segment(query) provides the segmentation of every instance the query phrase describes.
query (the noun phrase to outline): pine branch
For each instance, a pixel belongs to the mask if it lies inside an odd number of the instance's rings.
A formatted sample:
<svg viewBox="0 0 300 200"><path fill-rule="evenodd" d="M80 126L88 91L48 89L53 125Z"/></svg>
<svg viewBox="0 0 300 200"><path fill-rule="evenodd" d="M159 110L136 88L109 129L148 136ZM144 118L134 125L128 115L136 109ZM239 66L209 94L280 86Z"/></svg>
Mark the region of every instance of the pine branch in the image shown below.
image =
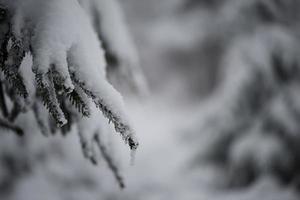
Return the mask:
<svg viewBox="0 0 300 200"><path fill-rule="evenodd" d="M69 99L69 100L81 114L86 117L89 117L91 113L89 112L91 112L89 107L88 98L85 94L83 90L79 87L75 85L75 86L74 90L70 93L67 94L67 96Z"/></svg>
<svg viewBox="0 0 300 200"><path fill-rule="evenodd" d="M4 83L1 81L0 82L0 106L3 117L6 117L4 118L8 117L8 111L5 99L4 89L2 84Z"/></svg>
<svg viewBox="0 0 300 200"><path fill-rule="evenodd" d="M123 122L121 118L115 113L112 110L104 101L104 100L99 97L95 95L95 93L90 90L86 88L85 83L76 78L76 76L73 72L71 75L72 79L76 85L78 85L87 95L89 97L93 100L95 104L100 110L107 119L114 124L114 129L115 127L116 132L120 133L123 138L128 145L129 145L130 149L134 150L138 148L138 143L134 137L132 135L133 131L131 130L130 126Z"/></svg>
<svg viewBox="0 0 300 200"><path fill-rule="evenodd" d="M69 110L67 105L66 104L65 99L62 98L60 102L61 104L61 108L68 122L67 124L60 128L63 135L66 136L71 130L73 124L75 123L74 114L73 112Z"/></svg>
<svg viewBox="0 0 300 200"><path fill-rule="evenodd" d="M125 188L125 185L124 180L121 174L120 173L118 168L114 162L114 161L111 157L104 144L102 144L100 139L99 136L98 131L94 136L94 140L96 143L100 151L108 166L114 175L114 176L118 183L121 189Z"/></svg>
<svg viewBox="0 0 300 200"><path fill-rule="evenodd" d="M1 67L4 66L6 59L7 61L8 54L7 49L8 43L10 36L10 26L6 11L5 9L1 8L0 9L1 14L0 17L1 22L0 25L0 59L0 63Z"/></svg>
<svg viewBox="0 0 300 200"><path fill-rule="evenodd" d="M51 67L50 71L52 75L53 81L55 85L56 91L60 94L67 93L67 94L73 91L73 89L69 87L66 87L65 82L66 84L66 77L63 77L63 74L59 73L56 69L56 65L52 64L54 65L51 65Z"/></svg>
<svg viewBox="0 0 300 200"><path fill-rule="evenodd" d="M90 116L90 109L88 105L89 103L88 97L86 95L79 86L75 87L72 91L67 90L64 86L64 80L60 74L55 70L54 69L55 67L53 66L51 70L50 70L52 74L54 84L57 97L59 97L60 101L61 104L65 103L64 100L64 96L66 96L74 107L78 110L78 112L82 114L83 116L88 117ZM66 112L65 115L67 114Z"/></svg>
<svg viewBox="0 0 300 200"><path fill-rule="evenodd" d="M0 68L3 72L7 81L13 86L18 94L25 98L29 95L28 94L22 78L19 72L19 68L23 59L25 55L25 50L21 40L17 39L12 33L9 14L5 8L0 8L0 64ZM10 40L12 44L8 52L8 46Z"/></svg>
<svg viewBox="0 0 300 200"><path fill-rule="evenodd" d="M61 109L68 123L67 123L63 126L59 128L59 129L64 137L65 136L70 132L72 124L74 123L74 119L73 115L74 113L70 110L66 104L66 100L65 97L67 93L68 95L68 91L64 88L61 76L55 70L51 69L50 72L51 73L52 73L53 80L55 93L56 93L56 97L60 106Z"/></svg>
<svg viewBox="0 0 300 200"><path fill-rule="evenodd" d="M38 95L42 98L44 104L49 111L51 115L54 119L56 123L59 127L61 127L67 123L67 121L62 110L61 109L59 103L57 99L53 81L51 72L46 73L48 74L40 74L38 73L36 74L37 90Z"/></svg>
<svg viewBox="0 0 300 200"><path fill-rule="evenodd" d="M2 70L4 74L6 79L12 86L12 87L16 89L17 94L25 98L28 96L28 91L27 93L26 87L21 76L19 72L19 68L25 55L25 51L22 46L21 41L17 40L14 36L11 36L12 46L6 56L4 53L4 62L1 66L1 70ZM4 45L1 51L6 50L8 42L8 36L7 35L6 40L3 44Z"/></svg>

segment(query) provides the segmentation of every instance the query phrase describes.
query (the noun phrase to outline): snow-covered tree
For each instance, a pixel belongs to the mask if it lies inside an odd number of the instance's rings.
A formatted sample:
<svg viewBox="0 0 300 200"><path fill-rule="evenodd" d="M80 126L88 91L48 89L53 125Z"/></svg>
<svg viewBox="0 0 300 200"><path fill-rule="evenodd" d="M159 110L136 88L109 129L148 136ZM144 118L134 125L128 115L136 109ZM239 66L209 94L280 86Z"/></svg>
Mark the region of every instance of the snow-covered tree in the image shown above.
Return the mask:
<svg viewBox="0 0 300 200"><path fill-rule="evenodd" d="M279 182L287 184L292 183L299 184L299 165L300 161L299 148L299 133L300 129L299 122L300 100L298 95L300 70L299 49L300 45L299 34L299 13L300 5L298 0L256 0L248 1L228 0L219 9L220 17L216 26L219 31L213 35L221 40L227 39L220 64L220 80L212 95L205 100L205 105L201 106L200 113L193 130L194 143L198 146L193 157L193 165L207 165L224 171L223 175L226 179L224 184L228 186L243 186L248 185L262 177L267 176L275 177ZM223 34L227 34L224 38Z"/></svg>
<svg viewBox="0 0 300 200"><path fill-rule="evenodd" d="M110 152L111 147L109 142L105 142L105 134L114 134L110 131L108 122L112 122L115 132L119 133L131 150L135 151L138 145L134 129L126 111L121 94L108 82L108 77L112 77L119 82L127 81L131 88L140 93L146 92L147 88L144 78L140 69L138 57L118 2L113 0L21 0L0 0L0 67L1 71L0 94L0 105L1 109L0 124L1 130L8 130L24 136L24 148L18 152L3 153L4 162L8 162L7 169L12 172L5 175L13 177L20 167L19 163L34 165L24 158L28 155L25 146L34 146L35 132L41 132L45 137L59 133L63 135L72 134L78 134L84 156L94 164L97 164L100 153L114 174L120 186L125 186L114 157ZM1 181L1 187L9 187L7 183ZM14 178L8 177L3 179L13 182ZM19 156L24 162L18 161ZM22 144L18 147L22 149ZM14 171L15 167L19 168Z"/></svg>

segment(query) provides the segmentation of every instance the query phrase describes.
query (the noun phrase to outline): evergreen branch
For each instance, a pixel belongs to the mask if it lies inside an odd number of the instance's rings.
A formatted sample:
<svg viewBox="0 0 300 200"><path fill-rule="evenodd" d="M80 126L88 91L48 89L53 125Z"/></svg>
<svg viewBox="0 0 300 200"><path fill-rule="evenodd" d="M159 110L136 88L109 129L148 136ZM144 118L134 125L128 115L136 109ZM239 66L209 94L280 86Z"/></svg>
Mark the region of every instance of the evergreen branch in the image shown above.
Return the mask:
<svg viewBox="0 0 300 200"><path fill-rule="evenodd" d="M93 92L90 90L86 88L85 83L76 78L76 76L73 72L71 75L72 79L87 95L89 97L93 100L95 104L100 110L107 119L114 124L114 129L115 127L116 132L120 133L122 137L132 150L133 150L137 149L138 145L138 143L134 137L132 135L133 131L131 130L130 126L123 122L121 118L115 113L112 110L104 101L104 100L99 97Z"/></svg>
<svg viewBox="0 0 300 200"><path fill-rule="evenodd" d="M63 86L63 84L61 76L55 70L51 69L50 72L52 74L54 86L55 91L57 99L61 109L64 114L65 117L68 122L69 123L67 123L59 129L64 137L65 136L66 136L69 131L70 133L71 127L72 125L74 120L72 116L72 112L68 108L66 104L65 98L65 94L69 94L68 93Z"/></svg>
<svg viewBox="0 0 300 200"><path fill-rule="evenodd" d="M7 48L9 39L10 37L10 25L8 20L6 14L3 15L1 14L1 20L0 43L1 41L0 50L0 67L4 66L6 59L7 61L8 55ZM5 12L5 10L1 8L0 9L1 13L3 12Z"/></svg>
<svg viewBox="0 0 300 200"><path fill-rule="evenodd" d="M25 55L25 51L22 46L21 41L17 40L14 36L11 36L12 46L7 55L4 55L4 62L1 66L1 70L2 70L4 74L6 79L16 90L17 94L25 98L28 96L28 91L27 93L26 87L21 76L19 72L19 68ZM4 46L3 45L2 51L7 48L8 41L8 37L7 35L6 40L3 44Z"/></svg>
<svg viewBox="0 0 300 200"><path fill-rule="evenodd" d="M52 75L54 84L55 84L56 91L61 94L64 93L68 93L72 92L73 89L69 88L66 88L65 84L66 80L67 79L63 77L62 74L61 74L56 70L55 69L56 66L53 64L51 67L50 71Z"/></svg>
<svg viewBox="0 0 300 200"><path fill-rule="evenodd" d="M74 90L70 93L67 94L67 96L72 105L76 106L75 107L83 116L88 117L92 114L91 113L89 106L88 99L84 92L83 92L81 88L75 85L75 86Z"/></svg>
<svg viewBox="0 0 300 200"><path fill-rule="evenodd" d="M5 99L4 89L2 83L4 82L0 81L0 106L2 114L5 118L8 117L8 111Z"/></svg>
<svg viewBox="0 0 300 200"><path fill-rule="evenodd" d="M60 128L63 135L65 136L71 131L72 125L75 121L73 113L74 115L74 113L68 109L68 106L66 104L65 99L62 98L61 101L61 107L64 114L68 122L67 124Z"/></svg>
<svg viewBox="0 0 300 200"><path fill-rule="evenodd" d="M54 67L50 70L51 72L53 77L53 81L55 85L55 89L58 94L57 95L57 96L61 96L61 101L62 105L64 102L62 93L63 95L64 93L74 107L78 110L78 112L82 114L83 116L88 117L90 116L90 109L88 105L89 103L88 97L86 95L79 86L76 86L72 91L68 91L64 86L64 80L60 74L55 70L54 71Z"/></svg>
<svg viewBox="0 0 300 200"><path fill-rule="evenodd" d="M114 162L114 161L111 157L104 144L102 144L100 139L99 136L98 131L96 134L95 132L94 138L93 138L97 145L100 151L108 166L112 172L119 185L121 189L125 188L125 185L124 180L122 176L119 171L118 167L117 166Z"/></svg>
<svg viewBox="0 0 300 200"><path fill-rule="evenodd" d="M42 98L44 104L49 111L51 115L54 119L56 123L59 127L61 127L67 123L67 121L62 110L61 109L59 103L57 99L53 81L51 72L47 72L49 73L43 74L37 73L36 76L37 87L37 91L38 95Z"/></svg>

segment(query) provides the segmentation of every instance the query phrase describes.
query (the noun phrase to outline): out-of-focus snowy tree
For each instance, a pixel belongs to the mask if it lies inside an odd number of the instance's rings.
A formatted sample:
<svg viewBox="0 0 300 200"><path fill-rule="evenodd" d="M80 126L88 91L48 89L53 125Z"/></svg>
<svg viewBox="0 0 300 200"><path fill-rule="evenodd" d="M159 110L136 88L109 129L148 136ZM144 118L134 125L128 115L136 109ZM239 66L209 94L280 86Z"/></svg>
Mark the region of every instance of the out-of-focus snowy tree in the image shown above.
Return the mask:
<svg viewBox="0 0 300 200"><path fill-rule="evenodd" d="M300 127L298 122L300 109L299 85L300 67L299 53L300 45L299 33L300 3L296 0L252 0L248 1L230 0L220 2L214 1L191 1L185 4L185 9L190 9L191 4L194 10L197 5L201 9L208 6L213 8L204 15L217 14L216 20L209 24L210 28L202 38L213 38L213 40L202 40L206 42L213 42L221 44L222 51L219 55L220 62L215 64L219 71L216 86L199 111L199 116L191 124L193 131L192 136L196 149L192 159L195 166L206 166L221 172L223 179L217 178L216 183L225 186L245 186L253 183L263 177L269 176L275 178L279 183L297 186L299 182L299 172L300 156L299 151ZM208 60L215 55L208 55Z"/></svg>
<svg viewBox="0 0 300 200"><path fill-rule="evenodd" d="M1 114L0 118L1 138L1 193L8 193L23 175L29 175L31 170L47 163L49 159L59 160L65 151L71 151L60 141L50 145L45 142L40 142L41 138L36 135L40 133L47 137L54 135L59 137L77 134L79 139L84 157L96 165L101 155L113 173L120 187L124 187L124 181L119 168L118 162L113 152L113 143L110 136L115 132L119 133L131 150L135 151L138 145L132 123L127 115L122 96L111 84L124 86L123 82L134 92L143 95L147 93L147 85L140 69L138 56L118 2L113 0L78 0L51 0L47 1L39 0L0 0L0 7L0 65L1 70L0 95ZM14 132L18 135L25 135L21 138L13 138L4 134ZM112 127L108 123L112 121Z"/></svg>

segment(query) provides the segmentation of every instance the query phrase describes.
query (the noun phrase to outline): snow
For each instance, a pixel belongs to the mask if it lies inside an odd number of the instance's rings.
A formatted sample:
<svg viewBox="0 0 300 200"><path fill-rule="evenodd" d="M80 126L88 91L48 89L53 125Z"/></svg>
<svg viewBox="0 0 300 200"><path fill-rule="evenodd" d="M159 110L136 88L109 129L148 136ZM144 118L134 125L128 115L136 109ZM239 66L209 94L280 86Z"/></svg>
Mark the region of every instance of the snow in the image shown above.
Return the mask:
<svg viewBox="0 0 300 200"><path fill-rule="evenodd" d="M29 29L32 35L33 61L33 70L36 73L47 73L52 64L65 80L66 87L73 87L69 74L68 66L70 66L70 71L75 71L81 80L85 81L88 88L95 90L98 95L102 97L108 102L116 107L115 105L122 104L119 95L105 80L105 69L106 65L103 51L95 33L87 16L76 1L70 0L62 1L54 0L49 1L29 0L21 2L24 4L21 10L16 13L17 17L31 23L27 24L16 24L15 29L17 33L21 31L22 27ZM18 18L16 21L20 21Z"/></svg>
<svg viewBox="0 0 300 200"><path fill-rule="evenodd" d="M85 90L103 112L104 116L112 120L116 127L116 131L119 131L124 139L132 141L135 145L137 144L131 124L126 113L122 97L106 79L106 63L101 43L93 27L90 18L77 1L73 0L66 0L62 1L58 0L45 1L41 0L26 0L22 1L2 1L7 5L12 15L12 27L13 33L21 42L25 46L30 44L30 52L33 56L28 59L29 54L25 57L26 63L21 66L22 71L28 71L24 74L30 79L33 75L29 75L28 69L31 68L37 79L41 79L39 87L44 90L48 90L48 106L54 118L62 125L68 122L59 106L54 90L50 88L53 86L51 74L48 75L49 71L57 73L59 77L54 78L56 84L62 85L66 93L70 93L74 88L74 81L80 83L80 87ZM31 97L34 92L28 80L25 81L31 91ZM120 29L126 31L125 25L121 22L116 25L121 25ZM119 42L127 41L129 36ZM71 74L74 75L75 80L71 80ZM102 29L110 29L108 25ZM110 7L113 11L114 4ZM119 12L117 8L115 16ZM124 131L122 128L129 127ZM29 47L24 48L29 49Z"/></svg>
<svg viewBox="0 0 300 200"><path fill-rule="evenodd" d="M175 130L180 128L182 122L186 116L193 113L193 109L181 105L181 109L174 109L174 105L170 105L169 102L161 98L156 98L153 104L153 100L141 107L134 104L130 105L131 114L137 123L137 130L141 133L140 137L143 148L139 149L136 162L134 166L130 166L128 162L127 156L122 156L124 169L122 171L126 171L125 181L127 187L122 191L116 186L116 182L110 177L110 173L100 167L93 167L79 156L80 150L77 139L73 134L62 140L58 137L51 139L51 144L46 144L50 141L39 137L39 141L45 141L43 143L58 149L54 142L58 142L63 144L63 148L66 155L62 157L53 156L53 152L49 154L48 161L37 169L30 176L23 179L18 183L16 191L12 199L17 200L38 199L46 195L58 200L70 198L76 200L86 199L91 200L99 197L103 198L124 199L144 199L148 200L163 199L172 199L177 200L188 199L219 200L223 199L238 200L249 200L258 199L263 197L267 200L297 200L296 193L291 189L282 187L269 177L264 177L248 189L227 191L223 190L216 190L205 182L191 182L197 176L202 176L202 180L211 178L209 172L201 167L194 175L184 170L187 166L186 160L189 155L190 151L187 146L182 145L182 137L176 134ZM211 168L211 173L217 174L217 170ZM123 145L118 145L118 149L124 150ZM40 148L46 148L42 144ZM147 116L143 115L146 111ZM156 138L156 134L160 136Z"/></svg>
<svg viewBox="0 0 300 200"><path fill-rule="evenodd" d="M117 59L115 63L109 64L107 67L109 72L108 77L111 82L120 89L124 89L124 81L134 93L138 93L139 95L144 96L148 93L148 87L144 76L141 70L139 58L134 42L127 27L127 23L123 15L123 13L118 1L114 0L109 1L105 0L82 0L79 1L89 16L99 37L103 42L102 44L106 51L106 54L111 54Z"/></svg>
<svg viewBox="0 0 300 200"><path fill-rule="evenodd" d="M15 190L9 199L16 200L55 199L59 200L72 199L76 200L113 199L144 200L167 199L216 200L220 199L241 200L263 199L268 200L289 200L298 199L298 194L291 185L282 185L271 173L276 166L285 169L293 165L293 158L287 145L273 130L262 131L265 120L275 121L276 125L287 127L287 136L295 139L298 128L294 113L290 111L299 108L298 83L293 82L281 92L276 90L278 86L273 72L270 68L270 49L282 50L284 63L288 63L298 55L294 48L294 41L290 34L276 27L256 30L256 35L252 36L244 35L229 46L222 64L226 67L222 72L225 80L218 90L203 102L189 100L187 88L182 83L190 81L178 75L178 68L187 67L175 59L176 55L165 52L182 46L186 50L199 39L195 34L198 30L195 26L192 32L186 30L194 25L177 27L176 19L168 26L168 20L145 29L150 24L143 24L145 34L140 48L146 58L150 60L147 67L151 68L160 81L154 83L159 87L159 92L155 92L142 103L131 100L126 103L126 113L122 97L106 80L104 55L97 34L92 30L93 21L88 18L92 8L102 9L107 13L103 17L107 39L120 57L135 61L126 31L119 29L124 22L118 20L119 11L110 13L117 18L105 18L108 14L107 8L118 8L114 1L94 0L79 1L85 8L86 14L75 0L58 1L18 0L23 4L15 14L15 34L23 35L20 27L26 26L33 34L33 48L38 52L32 56L27 54L21 66L21 73L26 76L25 84L29 89L30 96L34 96L34 75L29 69L32 64L43 73L47 72L51 63L55 64L65 81L65 87L75 87L91 91L85 101L90 107L90 118L77 117L77 127L73 125L71 133L64 136L57 134L53 137L45 138L40 135L32 112L28 115L23 114L17 119L16 124L23 125L28 133L27 139L31 141L22 146L8 134L0 140L1 153L23 158L30 160L32 172L17 178ZM105 118L106 112L101 113L94 103L100 102L110 108L119 123L131 126L120 134L129 142L129 137L136 142L134 132L138 133L141 145L137 152L136 162L133 166L128 163L128 152L122 144L112 125ZM228 182L228 172L236 176L238 170L248 164L257 168L261 175L248 187L234 189L224 188ZM127 189L120 191L113 176L108 172L107 163L120 183L119 172L123 172ZM210 161L220 155L228 155L229 165L211 165ZM267 110L262 111L248 102L254 98L267 103ZM97 134L102 142L97 149L93 140ZM169 65L163 70L158 70L157 61ZM97 160L98 166L92 166L85 158L92 161ZM39 109L43 111L40 122L45 121L45 109ZM69 71L79 80L70 80ZM33 3L38 3L37 8L29 11ZM245 126L249 127L244 133L239 130ZM22 19L31 19L33 24L29 24ZM110 36L119 37L120 41L109 38ZM34 17L45 13L46 18ZM7 174L4 168L0 176ZM109 26L111 22L120 26ZM190 32L190 38L183 38ZM270 91L274 92L273 96L268 96ZM68 23L75 19L76 23ZM67 34L65 30L74 32ZM183 19L179 24L185 24ZM161 6L157 0L157 7Z"/></svg>

